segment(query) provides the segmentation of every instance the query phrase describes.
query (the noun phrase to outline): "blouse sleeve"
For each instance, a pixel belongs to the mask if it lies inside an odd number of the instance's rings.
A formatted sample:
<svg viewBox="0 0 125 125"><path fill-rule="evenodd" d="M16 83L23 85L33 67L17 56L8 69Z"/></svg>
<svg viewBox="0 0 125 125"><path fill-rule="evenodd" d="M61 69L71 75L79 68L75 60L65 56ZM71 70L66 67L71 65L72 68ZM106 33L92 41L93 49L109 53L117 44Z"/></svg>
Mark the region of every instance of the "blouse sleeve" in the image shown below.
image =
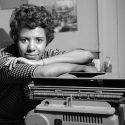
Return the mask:
<svg viewBox="0 0 125 125"><path fill-rule="evenodd" d="M1 80L3 81L7 80L9 81L18 80L19 82L19 80L23 81L21 80L29 81L32 75L34 70L35 70L36 67L32 65L25 64L21 64L20 62L20 64L16 64L16 66L10 70L9 71L9 66L7 66L4 64L8 61L8 57L9 57L13 56L9 53L4 50L6 49L1 49L0 52L0 82Z"/></svg>
<svg viewBox="0 0 125 125"><path fill-rule="evenodd" d="M58 55L65 53L67 51L61 51L58 49L52 50L54 49L50 49L46 50L43 56L43 58L47 58Z"/></svg>

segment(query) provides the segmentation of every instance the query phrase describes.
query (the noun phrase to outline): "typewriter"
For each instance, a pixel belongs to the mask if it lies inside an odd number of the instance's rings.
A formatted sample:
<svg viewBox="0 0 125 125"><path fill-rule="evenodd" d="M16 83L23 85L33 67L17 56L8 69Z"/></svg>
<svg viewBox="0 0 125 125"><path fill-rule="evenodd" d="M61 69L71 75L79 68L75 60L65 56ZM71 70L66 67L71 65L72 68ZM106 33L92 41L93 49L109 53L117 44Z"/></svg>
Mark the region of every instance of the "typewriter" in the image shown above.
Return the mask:
<svg viewBox="0 0 125 125"><path fill-rule="evenodd" d="M29 99L34 100L41 100L41 104L37 105L35 109L28 113L25 120L26 124L27 125L125 125L125 78L112 78L94 77L94 75L99 75L101 74L85 73L74 73L76 74L72 74L77 76L77 78L60 78L54 77L36 78L32 78L32 80L30 84L29 85Z"/></svg>

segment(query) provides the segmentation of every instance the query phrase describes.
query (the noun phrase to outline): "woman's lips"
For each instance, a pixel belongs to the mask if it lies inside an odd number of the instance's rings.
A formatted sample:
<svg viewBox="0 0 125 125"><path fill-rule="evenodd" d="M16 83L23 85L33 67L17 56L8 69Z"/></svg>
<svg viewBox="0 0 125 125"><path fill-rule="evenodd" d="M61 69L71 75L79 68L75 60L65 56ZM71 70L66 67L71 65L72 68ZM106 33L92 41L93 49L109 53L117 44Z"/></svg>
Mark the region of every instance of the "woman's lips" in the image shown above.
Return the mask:
<svg viewBox="0 0 125 125"><path fill-rule="evenodd" d="M27 58L32 59L36 58L38 55L39 54L25 54Z"/></svg>

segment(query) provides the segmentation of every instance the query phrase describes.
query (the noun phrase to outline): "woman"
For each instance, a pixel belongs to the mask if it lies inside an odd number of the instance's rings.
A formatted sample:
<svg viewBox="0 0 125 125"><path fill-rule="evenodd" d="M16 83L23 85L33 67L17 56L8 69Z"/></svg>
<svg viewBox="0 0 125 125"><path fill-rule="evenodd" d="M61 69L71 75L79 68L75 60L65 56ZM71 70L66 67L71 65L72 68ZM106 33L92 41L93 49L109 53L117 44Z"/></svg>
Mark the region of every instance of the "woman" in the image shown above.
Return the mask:
<svg viewBox="0 0 125 125"><path fill-rule="evenodd" d="M23 5L13 11L10 21L10 35L14 42L11 46L1 49L0 54L0 111L0 124L8 125L13 124L24 124L24 118L27 113L36 106L40 102L31 102L26 96L27 88L28 84L32 77L38 76L39 77L58 77L66 73L73 71L97 72L96 68L92 66L85 65L91 63L94 57L92 53L88 51L81 49L75 49L67 51L62 52L58 50L46 50L46 46L54 39L54 24L53 19L51 15L44 7L39 7L34 5L26 4L28 5Z"/></svg>

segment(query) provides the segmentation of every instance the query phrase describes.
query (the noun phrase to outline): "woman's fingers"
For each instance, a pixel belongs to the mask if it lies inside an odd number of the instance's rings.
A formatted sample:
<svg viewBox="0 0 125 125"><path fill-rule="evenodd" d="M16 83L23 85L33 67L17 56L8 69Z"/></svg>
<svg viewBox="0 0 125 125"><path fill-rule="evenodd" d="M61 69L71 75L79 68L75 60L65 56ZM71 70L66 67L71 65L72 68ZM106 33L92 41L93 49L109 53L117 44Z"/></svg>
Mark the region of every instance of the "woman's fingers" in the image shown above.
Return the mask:
<svg viewBox="0 0 125 125"><path fill-rule="evenodd" d="M17 62L20 62L20 60L21 59L17 58L13 60L13 65L12 63L13 67L15 67Z"/></svg>
<svg viewBox="0 0 125 125"><path fill-rule="evenodd" d="M24 59L25 61L25 58L23 58L19 57L21 58L16 58L11 61L11 68L14 68L18 62L25 63Z"/></svg>
<svg viewBox="0 0 125 125"><path fill-rule="evenodd" d="M8 66L9 66L9 70L11 70L13 67L14 60L17 58L13 58L15 59L11 59Z"/></svg>
<svg viewBox="0 0 125 125"><path fill-rule="evenodd" d="M9 59L5 64L7 66L9 66L12 60Z"/></svg>
<svg viewBox="0 0 125 125"><path fill-rule="evenodd" d="M6 66L10 65L10 62L14 59L16 58L14 57L10 57L7 59L9 59L5 64Z"/></svg>
<svg viewBox="0 0 125 125"><path fill-rule="evenodd" d="M9 57L9 60L4 64L7 66L9 66L9 70L11 70L14 66L15 68L16 63L19 61L18 58L14 57Z"/></svg>
<svg viewBox="0 0 125 125"><path fill-rule="evenodd" d="M13 61L17 58L13 57L9 57L9 60L4 64L9 67L9 70L11 70L13 66Z"/></svg>
<svg viewBox="0 0 125 125"><path fill-rule="evenodd" d="M11 70L13 66L13 63L15 59L12 59L9 65L9 70Z"/></svg>
<svg viewBox="0 0 125 125"><path fill-rule="evenodd" d="M20 62L26 64L33 65L37 65L37 61L31 60L26 59L26 58L21 57L15 58L17 57L11 57L7 58L10 59L4 64L7 66L9 66L9 70L10 70L15 67L18 62Z"/></svg>
<svg viewBox="0 0 125 125"><path fill-rule="evenodd" d="M85 72L97 73L98 71L96 67L92 66L86 66Z"/></svg>

